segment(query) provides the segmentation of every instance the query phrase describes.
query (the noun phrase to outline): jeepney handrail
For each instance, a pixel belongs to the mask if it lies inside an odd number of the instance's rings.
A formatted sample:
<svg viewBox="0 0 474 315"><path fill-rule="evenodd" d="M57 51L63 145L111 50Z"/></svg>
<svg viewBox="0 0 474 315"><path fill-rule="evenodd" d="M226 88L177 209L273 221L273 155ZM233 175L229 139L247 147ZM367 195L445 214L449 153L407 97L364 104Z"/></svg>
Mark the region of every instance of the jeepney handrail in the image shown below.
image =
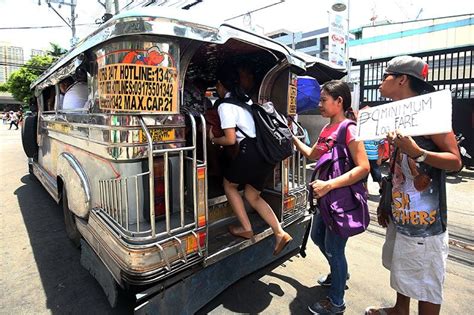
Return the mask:
<svg viewBox="0 0 474 315"><path fill-rule="evenodd" d="M196 150L195 148L192 152L193 157L192 162L192 176L193 182L192 180L193 194L193 207L194 215L196 226L197 228L198 222L198 216L197 209L198 205L197 192L197 155ZM188 114L191 124L193 147L196 148L196 139L197 135L196 128L196 123L193 115L189 114Z"/></svg>
<svg viewBox="0 0 474 315"><path fill-rule="evenodd" d="M149 176L149 194L150 212L151 235L154 237L156 233L155 220L155 200L154 193L155 195L154 186L154 180L153 157L153 140L151 135L146 125L142 116L139 116L139 121L141 125L143 131L146 136L148 144L148 164L149 172L148 170Z"/></svg>

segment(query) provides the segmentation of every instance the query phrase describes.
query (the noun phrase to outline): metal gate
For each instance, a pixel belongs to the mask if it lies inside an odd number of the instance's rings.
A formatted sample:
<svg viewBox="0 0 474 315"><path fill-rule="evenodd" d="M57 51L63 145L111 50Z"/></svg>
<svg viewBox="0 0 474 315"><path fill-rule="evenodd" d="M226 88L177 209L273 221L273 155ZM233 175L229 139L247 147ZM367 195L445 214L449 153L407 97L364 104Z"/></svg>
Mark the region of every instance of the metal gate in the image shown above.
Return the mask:
<svg viewBox="0 0 474 315"><path fill-rule="evenodd" d="M453 129L456 134L461 133L466 139L462 144L470 155L473 156L473 133L474 117L473 113L474 103L474 82L473 63L474 45L416 53L410 55L419 57L428 63L430 69L427 80L438 90L445 89L451 89L453 100ZM385 103L388 101L380 95L378 88L382 80L383 74L389 60L395 56L383 58L357 61L353 64L360 66L360 108L366 105L375 106ZM470 166L474 165L474 160L465 161Z"/></svg>

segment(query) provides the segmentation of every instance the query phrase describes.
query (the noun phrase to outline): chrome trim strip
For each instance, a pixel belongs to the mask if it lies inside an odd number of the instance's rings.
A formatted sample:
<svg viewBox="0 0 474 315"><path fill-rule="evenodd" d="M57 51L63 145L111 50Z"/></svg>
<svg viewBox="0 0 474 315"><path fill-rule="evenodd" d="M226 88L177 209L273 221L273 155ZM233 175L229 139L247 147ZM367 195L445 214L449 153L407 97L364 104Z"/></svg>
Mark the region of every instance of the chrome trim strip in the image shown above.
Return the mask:
<svg viewBox="0 0 474 315"><path fill-rule="evenodd" d="M84 190L86 196L87 206L88 208L91 200L91 191L89 181L86 175L84 170L77 160L75 159L73 155L67 152L64 152L59 155L59 157L64 157L67 162L69 163L72 168L77 174L78 175L81 182L81 185Z"/></svg>
<svg viewBox="0 0 474 315"><path fill-rule="evenodd" d="M139 121L142 127L142 129L146 136L148 143L148 164L149 172L148 170L149 178L149 192L150 220L152 237L155 237L156 233L155 220L155 214L154 181L154 167L153 158L154 154L153 149L153 140L149 131L141 115ZM137 223L139 217L137 212ZM138 212L138 207L137 210Z"/></svg>

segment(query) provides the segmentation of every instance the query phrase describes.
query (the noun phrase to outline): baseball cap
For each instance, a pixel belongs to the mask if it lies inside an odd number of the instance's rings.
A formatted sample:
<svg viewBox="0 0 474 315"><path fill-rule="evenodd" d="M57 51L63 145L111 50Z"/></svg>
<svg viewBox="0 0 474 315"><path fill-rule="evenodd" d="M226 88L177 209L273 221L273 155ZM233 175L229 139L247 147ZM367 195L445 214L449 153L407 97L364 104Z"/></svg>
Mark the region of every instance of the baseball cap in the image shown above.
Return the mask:
<svg viewBox="0 0 474 315"><path fill-rule="evenodd" d="M385 71L387 73L392 73L405 74L410 76L422 82L422 84L427 92L433 92L436 90L433 85L425 81L427 77L428 73L428 64L420 58L406 55L407 56L402 56L396 57L392 59L388 62L387 67Z"/></svg>

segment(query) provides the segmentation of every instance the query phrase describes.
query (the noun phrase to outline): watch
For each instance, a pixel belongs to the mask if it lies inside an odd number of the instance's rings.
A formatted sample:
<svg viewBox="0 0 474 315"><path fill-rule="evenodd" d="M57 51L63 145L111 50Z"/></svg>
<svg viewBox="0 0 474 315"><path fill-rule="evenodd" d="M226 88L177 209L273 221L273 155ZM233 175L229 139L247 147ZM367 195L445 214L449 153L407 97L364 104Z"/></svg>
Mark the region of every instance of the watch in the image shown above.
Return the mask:
<svg viewBox="0 0 474 315"><path fill-rule="evenodd" d="M426 150L422 150L422 154L415 158L414 159L415 161L421 163L419 162L424 162L426 160L427 156L427 152Z"/></svg>

